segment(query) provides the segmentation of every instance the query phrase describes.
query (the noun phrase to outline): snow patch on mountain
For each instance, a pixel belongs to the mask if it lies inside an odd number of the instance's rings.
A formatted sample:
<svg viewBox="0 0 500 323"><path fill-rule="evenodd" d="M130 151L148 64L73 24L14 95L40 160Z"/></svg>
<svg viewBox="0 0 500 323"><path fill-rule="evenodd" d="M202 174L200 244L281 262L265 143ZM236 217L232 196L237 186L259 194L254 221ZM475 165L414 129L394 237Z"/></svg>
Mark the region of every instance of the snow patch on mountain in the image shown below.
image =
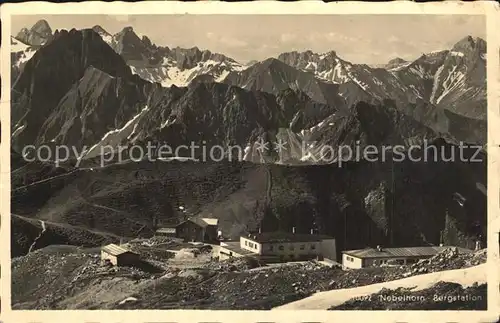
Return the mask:
<svg viewBox="0 0 500 323"><path fill-rule="evenodd" d="M465 56L464 53L456 51L450 51L450 54L453 56L463 57Z"/></svg>
<svg viewBox="0 0 500 323"><path fill-rule="evenodd" d="M236 63L221 62L212 60L201 62L196 66L190 69L182 69L176 66L176 61L165 59L161 66L155 67L141 67L131 66L131 72L138 75L142 78L149 81L159 83L163 86L169 87L173 85L181 87L186 86L196 77L200 75L209 75L213 76L216 82L221 82L232 71L242 71L245 67Z"/></svg>
<svg viewBox="0 0 500 323"><path fill-rule="evenodd" d="M21 67L28 61L32 58L36 51L34 50L27 50L22 53L16 63L16 66L20 68Z"/></svg>
<svg viewBox="0 0 500 323"><path fill-rule="evenodd" d="M30 46L22 42L11 36L11 52L18 52L27 50Z"/></svg>
<svg viewBox="0 0 500 323"><path fill-rule="evenodd" d="M448 76L442 84L443 90L442 95L435 100L438 105L440 101L447 95L452 91L464 86L464 84L463 80L465 76L466 75L462 72L458 71L459 72L456 72L457 66L453 66L453 67Z"/></svg>
<svg viewBox="0 0 500 323"><path fill-rule="evenodd" d="M125 138L129 139L133 136L136 129L136 126L140 119L146 114L148 110L148 106L145 106L138 114L134 116L126 123L121 128L112 130L106 133L99 142L86 151L84 158L87 158L96 156L101 155L103 147L108 146L114 147L121 143ZM131 140L132 143L135 140Z"/></svg>
<svg viewBox="0 0 500 323"><path fill-rule="evenodd" d="M438 69L434 77L435 80L434 80L431 94L430 99L431 102L435 102L435 97L440 83L441 77L441 75L444 69L444 65L441 65Z"/></svg>

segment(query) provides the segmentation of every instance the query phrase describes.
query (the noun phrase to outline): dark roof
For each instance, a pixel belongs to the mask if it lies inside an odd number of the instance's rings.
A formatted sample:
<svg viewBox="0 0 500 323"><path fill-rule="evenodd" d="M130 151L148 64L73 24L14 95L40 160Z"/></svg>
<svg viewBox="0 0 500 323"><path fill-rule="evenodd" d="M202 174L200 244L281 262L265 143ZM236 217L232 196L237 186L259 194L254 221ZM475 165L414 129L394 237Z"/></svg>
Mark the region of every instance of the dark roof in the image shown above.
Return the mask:
<svg viewBox="0 0 500 323"><path fill-rule="evenodd" d="M204 228L210 225L210 224L203 220L204 219L198 218L189 218L189 219L184 221L180 223L175 227L177 227L186 223L189 222L195 223L197 225Z"/></svg>
<svg viewBox="0 0 500 323"><path fill-rule="evenodd" d="M115 244L110 244L105 246L100 250L112 255L118 256L122 254L129 253L138 254Z"/></svg>
<svg viewBox="0 0 500 323"><path fill-rule="evenodd" d="M260 243L290 242L318 242L327 239L333 239L333 237L328 236L324 235L312 234L304 234L288 232L269 232L249 234L249 235L243 237L254 241Z"/></svg>
<svg viewBox="0 0 500 323"><path fill-rule="evenodd" d="M423 247L412 247L390 248L382 248L380 252L374 248L369 248L363 249L342 251L342 253L355 257L360 258L379 258L394 257L392 258L401 257L408 257L429 256L433 256L447 249L456 247L444 246L427 246ZM457 247L459 253L468 253L472 252L472 250Z"/></svg>

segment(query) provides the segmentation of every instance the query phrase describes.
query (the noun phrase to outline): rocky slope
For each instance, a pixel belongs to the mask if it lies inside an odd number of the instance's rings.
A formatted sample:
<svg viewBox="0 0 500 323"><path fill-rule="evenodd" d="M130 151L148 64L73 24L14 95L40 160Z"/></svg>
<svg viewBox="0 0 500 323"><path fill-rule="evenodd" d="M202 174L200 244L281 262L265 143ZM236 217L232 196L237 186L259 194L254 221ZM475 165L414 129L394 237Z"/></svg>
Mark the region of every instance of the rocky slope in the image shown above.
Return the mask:
<svg viewBox="0 0 500 323"><path fill-rule="evenodd" d="M26 44L33 46L39 46L43 45L49 41L52 36L52 30L50 26L46 20L40 20L34 24L30 29L24 28L19 31L15 38L20 41Z"/></svg>
<svg viewBox="0 0 500 323"><path fill-rule="evenodd" d="M405 84L401 84L390 72L382 68L373 68L363 64L353 64L338 57L336 52L332 51L321 55L311 51L301 52L291 52L283 53L277 57L279 60L295 68L313 73L313 75L321 80L338 84L353 84L370 97L377 100L392 99L405 104L409 102L415 103L416 97L416 92L411 88L406 87Z"/></svg>
<svg viewBox="0 0 500 323"><path fill-rule="evenodd" d="M353 82L373 97L379 99L389 98L402 103L414 103L417 98L466 117L485 120L486 112L486 42L482 39L468 36L458 42L449 50L439 51L423 55L414 61L407 62L399 58L390 61L385 68L375 68L364 65L350 63L338 57L334 51L323 54L318 54L311 51L301 52L290 52L281 54L278 59L295 68L313 73L317 78L335 83L344 83Z"/></svg>
<svg viewBox="0 0 500 323"><path fill-rule="evenodd" d="M113 37L97 26L86 30L56 31L49 42L39 48L25 65L12 87L12 121L13 213L21 216L129 237L152 234L159 220L176 219L175 207L182 203L193 209L193 214L220 214L221 228L235 236L256 226L260 221L270 230L317 226L325 233L335 235L344 249L376 244L404 245L437 244L442 230L449 244L468 246L485 231L486 156L481 152L482 161L476 163L443 161L443 152L433 163L413 162L408 159L410 145L419 145L418 156L424 155L423 145L429 142L447 154L458 150L458 141L485 144L485 120L471 119L435 105L418 96L428 85L405 92L397 72L425 69L427 75L437 74L450 55L447 51L419 61L418 66L397 61L398 66L390 71L345 62L332 53L322 56L310 52L294 53L254 64L243 71L229 73L223 83L213 82L215 74L206 79L199 74L187 87L166 87L143 80L128 64L156 64L168 54L176 68L186 70L199 68L200 62L217 61L232 64L227 57L205 51L162 48L152 44L147 37L140 38L128 27ZM173 148L191 143L204 143L206 148L238 146L237 157L228 162L228 155L219 163L202 158L203 150L181 156L199 158L203 163L158 160L134 162L128 149L124 159L100 165L98 156L103 153L102 147L135 144L144 148L148 143L159 144L167 143ZM73 160L57 165L49 163L26 163L20 155L24 145L72 146L84 160ZM342 146L362 150L372 144L385 154L373 162L334 150ZM481 41L458 43L454 51L482 52ZM402 162L392 163L395 152L381 150L388 145L401 147ZM338 67L328 80L318 78L331 63ZM267 151L259 151L257 142L270 142ZM302 167L247 163L252 162L278 163ZM468 70L478 62L465 60ZM465 151L469 157L475 154L475 148ZM381 93L390 93L391 99L384 98ZM276 151L279 141L286 142ZM385 79L381 86L375 79Z"/></svg>
<svg viewBox="0 0 500 323"><path fill-rule="evenodd" d="M72 157L81 156L89 158L102 154L105 146L167 142L172 148L192 142L205 144L208 150L214 145L238 145L246 153L237 155L239 159L252 160L260 159L259 153L254 151L256 141L263 140L272 141L281 139L288 142L289 162L312 162L326 144L335 147L342 144L351 145L360 138L366 146L368 138L378 144L402 144L406 146L441 136L453 141L484 142L481 126L469 125L462 117L420 104L394 108L391 101L380 102L374 113L361 102L350 106L337 91L345 89L345 85L328 84L317 81L311 74L298 71L275 59L253 65L260 66L257 75L263 75L266 68L283 76L281 80L263 78L255 80L245 89L231 85L208 82L195 82L184 88L173 87L167 88L146 81L131 72L122 56L106 44L95 30L72 31L57 31L51 43L38 50L26 66L13 86L12 102L13 146L19 153L26 144L57 146L61 144L73 147ZM369 131L376 131L382 122L387 133L397 129L399 139L383 134L376 140ZM313 156L305 156L291 150L302 151L304 143ZM295 79L299 89L289 89L290 83ZM234 77L230 74L225 82L231 83ZM256 70L252 67L247 70L250 76ZM275 161L280 156L271 156L270 161ZM363 113L373 114L365 117ZM50 81L51 87L45 87ZM37 108L32 107L37 101ZM361 123L368 123L360 128Z"/></svg>
<svg viewBox="0 0 500 323"><path fill-rule="evenodd" d="M62 86L48 89L55 102L43 102L39 117L44 113L50 118L34 117L28 102L41 99L30 93L23 93L28 86L25 80L16 82L13 87L15 111L13 115L14 135L18 148L27 143L61 143L75 145L80 151L85 146L93 157L102 145L122 143L127 140L142 141L146 139L163 140L178 137L177 129L179 120L174 114L185 109L172 107L200 101L200 95L220 96L224 92L225 100L212 101L215 109L211 112L197 111L211 115L200 118L205 121L212 118L211 113L229 105L229 99L236 108L229 113L243 115L254 112L244 112L252 105L250 101L263 102L257 112L261 121L247 120L248 128L237 140L225 131L216 140L232 141L254 152L254 137L285 136L295 146L316 137L323 137L322 132L326 125L334 124L339 117L351 114L351 109L359 102L368 102L375 105L396 106L400 112L416 120L448 140L484 144L486 135L486 122L461 116L463 111L451 112L453 104L440 104L431 95L444 86L433 85L434 74L441 73L450 51L439 52L406 64L396 59L396 66L388 70L349 63L338 57L334 51L319 56L311 51L284 53L277 59L269 59L244 68L228 57L195 48L188 49L161 47L155 45L145 36L141 38L129 26L113 36L99 26L94 26L93 31L87 30L89 50L75 55L98 57L96 50L108 44L118 56L106 49L100 62L84 59L77 74L61 81ZM63 64L55 67L48 55L53 52L68 64L78 56L63 58L61 48L71 46L72 40L58 38L54 45L50 44L51 50L42 49L43 55L33 61L35 67L24 73L23 79L43 79L47 70L67 74ZM319 113L323 119L316 118L317 123L302 127L298 126L303 103L309 106L329 105ZM468 51L467 57L481 56L485 46L480 40L457 43L455 50ZM13 77L20 73L22 63L36 52L31 50L12 54L19 58L13 68ZM219 81L247 90L254 94L248 96L232 95L235 90L209 84ZM168 90L141 80L159 81L162 85L191 84L193 91L175 87ZM264 96L255 92L266 92L275 95L263 101L254 97ZM287 90L306 93L309 98L305 100ZM482 91L477 91L472 101L481 103ZM285 116L278 120L273 116L262 125L262 120L269 118L269 114ZM257 153L252 153L246 160L262 159ZM212 127L221 127L220 121L210 120ZM464 102L466 94L452 90ZM476 62L472 57L465 69L470 69ZM477 67L476 76L480 85L481 68ZM121 70L118 74L108 71L118 66ZM141 78L132 77L127 68ZM226 122L240 118L232 115ZM295 163L305 156L293 157ZM141 130L142 124L147 124L149 128ZM74 108L86 104L86 109ZM209 93L203 94L203 86ZM287 104L286 110L280 102ZM45 130L38 131L43 124ZM183 136L182 141L191 137ZM114 107L104 109L104 105Z"/></svg>
<svg viewBox="0 0 500 323"><path fill-rule="evenodd" d="M213 77L214 81L219 81L225 78L230 71L243 69L243 66L230 58L218 53L213 53L207 50L201 50L196 47L186 49L178 47L171 48L154 45L147 36L139 37L134 31L132 27L126 27L115 35L111 35L98 25L92 28L99 33L103 39L118 53L122 56L131 68L133 73L137 74L147 81L159 83L165 86L186 86L194 79L199 76L207 75Z"/></svg>
<svg viewBox="0 0 500 323"><path fill-rule="evenodd" d="M399 58L392 59L385 67L372 67L362 64L353 64L341 58L333 51L322 54L318 54L311 51L282 53L276 58L288 66L280 65L271 59L244 65L222 54L215 53L195 47L188 49L157 46L146 36L139 37L131 27L126 27L121 31L112 35L98 25L93 28L116 52L120 54L131 68L133 73L148 81L159 83L165 86L185 86L194 81L224 82L247 89L259 90L275 93L286 88L294 88L302 91L318 102L349 106L359 101L368 101L390 99L402 106L416 103L420 100L469 118L486 120L486 42L479 38L465 37L450 49L425 54L413 61L405 61ZM51 32L47 22L42 20L33 26L31 31L24 29L17 38L26 44L38 46L50 40ZM343 100L331 98L328 92L342 96ZM45 36L30 36L38 41L29 40L28 34ZM340 84L333 88L330 83Z"/></svg>
<svg viewBox="0 0 500 323"><path fill-rule="evenodd" d="M247 230L255 230L260 223L265 231L298 229L308 233L311 227L336 237L339 250L361 248L367 245L412 245L439 244L441 235L447 244L472 247L476 239L484 240L486 229L486 183L485 160L481 163L431 161L435 158L432 151L413 153L415 158L427 154L430 161L413 162L409 160L397 163L387 154L385 163L379 155L379 162L357 161L343 163L341 167L333 165L299 167L233 162L192 162L186 161L126 163L107 167L66 171L58 176L26 186L19 181L19 186L12 188L12 213L20 215L130 237L151 235L158 223L179 218L175 208L183 204L192 214L217 217L222 231L234 237ZM455 147L436 142L448 157Z"/></svg>
<svg viewBox="0 0 500 323"><path fill-rule="evenodd" d="M26 63L42 45L47 44L51 40L53 35L51 27L46 20L38 20L30 29L26 28L22 28L16 36L11 36L11 84L13 84Z"/></svg>
<svg viewBox="0 0 500 323"><path fill-rule="evenodd" d="M11 214L11 226L12 230L11 241L11 253L12 257L16 257L23 256L34 251L50 245L70 245L86 247L99 246L105 244L119 241L120 237L109 234L97 232L65 224L58 223L54 223L47 221L41 221Z"/></svg>
<svg viewBox="0 0 500 323"><path fill-rule="evenodd" d="M13 285L12 290L13 309L212 309L268 310L309 296L317 292L364 286L403 278L409 272L407 267L380 267L348 271L323 266L317 263L293 264L271 267L254 268L240 259L226 263L207 260L203 263L186 260L187 268L177 268L171 257L161 254L161 246L140 247L144 260L141 266L112 268L100 264L97 249L51 246L12 260ZM466 289L466 294L483 296L483 302L459 302L440 309L483 309L486 300L485 285ZM398 309L397 304L384 306L378 302L349 302L343 305L343 309ZM446 296L457 295L458 289L452 284L437 283L432 291L443 291ZM416 302L407 306L413 309L435 309L437 304L426 302ZM399 290L393 291L381 290L382 294L397 296L411 292ZM455 266L455 259L448 259L445 265L451 268ZM136 249L138 245L130 243L131 248ZM410 272L409 276L416 276L418 272ZM429 293L425 290L419 293Z"/></svg>
<svg viewBox="0 0 500 323"><path fill-rule="evenodd" d="M31 58L35 53L39 46L31 46L22 42L19 40L11 36L11 84L13 84L19 75L24 66Z"/></svg>
<svg viewBox="0 0 500 323"><path fill-rule="evenodd" d="M52 41L47 45L39 49L27 63L12 87L12 111L11 118L13 133L13 145L15 149L26 144L40 143L39 133L47 130L42 127L50 115L56 111L58 105L66 103L65 95L79 87L76 82L83 82L90 87L96 83L91 76L82 80L88 68L92 67L108 75L107 81L116 77L128 82L135 82L134 86L141 92L146 83L138 77L134 77L120 55L115 52L102 40L98 34L90 30L78 31L74 30L56 32ZM68 127L74 122L82 122L76 118L75 112L65 110L60 112L67 115ZM119 87L114 87L114 93L117 98L120 94ZM98 89L89 94L95 96L101 94ZM71 110L81 112L77 106L72 106ZM103 80L99 85L107 84L103 75ZM109 111L112 116L117 111ZM95 121L96 115L90 115ZM104 91L108 96L110 91ZM90 99L84 96L83 100ZM82 127L86 126L84 120ZM58 127L64 126L58 123Z"/></svg>
<svg viewBox="0 0 500 323"><path fill-rule="evenodd" d="M246 91L239 88L222 84L200 82L185 88L163 88L157 84L150 83L131 73L123 58L107 45L94 30L56 32L53 42L40 49L28 63L13 86L12 110L13 138L13 148L20 152L25 144L48 145L64 144L75 148L80 152L86 149L88 158L98 154L99 148L105 145L152 140L167 141L173 146L194 141L198 143L205 140L213 144L237 144L243 147L260 133L287 126L291 117L311 101L308 97L298 95L293 92L282 94L279 98L267 93ZM295 102L295 108L287 110L286 103ZM32 107L35 101L38 108Z"/></svg>
<svg viewBox="0 0 500 323"><path fill-rule="evenodd" d="M449 50L424 55L414 61L390 69L402 82L418 90L419 96L438 106L464 116L476 119L486 120L486 41L468 36L458 42Z"/></svg>
<svg viewBox="0 0 500 323"><path fill-rule="evenodd" d="M348 105L345 99L341 97L340 87L337 85L323 82L317 79L313 74L296 69L274 58L271 58L255 64L243 71L230 73L223 81L224 83L236 86L253 91L262 91L275 94L287 89L291 89L304 92L314 101L332 106L339 110L343 109L347 109Z"/></svg>

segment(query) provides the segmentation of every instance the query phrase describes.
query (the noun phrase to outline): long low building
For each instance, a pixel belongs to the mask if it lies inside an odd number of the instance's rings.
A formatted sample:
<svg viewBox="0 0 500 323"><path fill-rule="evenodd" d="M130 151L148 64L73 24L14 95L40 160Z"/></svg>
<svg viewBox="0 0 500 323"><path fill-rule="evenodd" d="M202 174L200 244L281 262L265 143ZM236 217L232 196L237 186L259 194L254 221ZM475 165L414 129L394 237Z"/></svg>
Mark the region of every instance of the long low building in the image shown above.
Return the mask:
<svg viewBox="0 0 500 323"><path fill-rule="evenodd" d="M240 247L240 241L232 241L228 242L222 242L220 243L219 252L219 260L225 260L234 257L239 257L253 255L255 254L251 251L247 250Z"/></svg>
<svg viewBox="0 0 500 323"><path fill-rule="evenodd" d="M356 269L361 268L378 266L391 263L402 265L415 263L422 259L426 259L432 257L441 252L447 249L456 248L458 253L469 253L474 251L468 249L449 246L433 246L413 247L383 248L377 245L377 248L369 248L353 250L342 251L342 263L343 267Z"/></svg>
<svg viewBox="0 0 500 323"><path fill-rule="evenodd" d="M257 257L265 261L298 261L319 258L325 258L336 262L336 250L335 239L329 236L314 234L297 234L293 232L266 232L262 233L249 234L246 236L241 236L239 242L226 242L221 243L219 259L225 259L229 257L234 257L252 255Z"/></svg>
<svg viewBox="0 0 500 323"><path fill-rule="evenodd" d="M140 256L139 254L128 249L121 245L109 244L101 248L101 262L108 261L115 266L133 265L138 263L140 260Z"/></svg>

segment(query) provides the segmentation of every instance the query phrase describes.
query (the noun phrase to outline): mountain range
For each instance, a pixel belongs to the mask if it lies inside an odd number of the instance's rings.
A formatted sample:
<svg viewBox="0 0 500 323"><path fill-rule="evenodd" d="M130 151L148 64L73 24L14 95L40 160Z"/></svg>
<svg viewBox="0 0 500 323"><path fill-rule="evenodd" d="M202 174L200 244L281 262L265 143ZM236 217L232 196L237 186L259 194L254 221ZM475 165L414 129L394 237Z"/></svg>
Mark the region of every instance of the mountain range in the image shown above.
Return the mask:
<svg viewBox="0 0 500 323"><path fill-rule="evenodd" d="M425 163L347 162L345 168L321 159L324 147L401 145L407 148L427 141L448 151L456 148L460 141L481 146L486 145L486 42L480 38L465 37L450 49L423 55L412 62L396 58L381 68L351 63L339 57L334 50L320 55L311 51L285 53L246 65L222 54L196 48L165 47L156 45L146 36L139 37L130 26L113 35L99 26L81 30L52 30L45 20L11 38L12 211L25 228L24 217L65 224L78 231L87 230L126 237L153 234L158 218L166 220L177 216L175 209L181 204L196 215L217 216L222 230L236 236L261 224L268 230L288 230L295 226L307 233L312 226L339 239L339 250L381 243L402 246L439 243L442 238L449 244L468 246L479 236L485 241L486 215L486 160L476 164L458 161ZM146 145L150 142L175 146L205 142L207 147L237 145L244 148L241 161L203 162L119 162L100 168L97 160L104 145ZM78 168L73 160L63 165L40 162L27 163L21 156L26 145L71 146L82 152ZM265 153L258 146L262 142L285 142L280 154L273 143ZM19 256L27 251L20 247L15 252Z"/></svg>
<svg viewBox="0 0 500 323"><path fill-rule="evenodd" d="M384 68L374 68L364 64L354 64L342 59L333 51L320 55L311 51L282 53L276 58L271 58L245 66L222 54L194 48L187 49L156 46L147 36L139 37L130 26L113 35L98 26L86 30L52 31L48 23L42 19L29 30L25 28L11 38L13 94L13 147L31 144L63 144L89 147L90 158L101 145L138 142L146 140L190 141L205 138L215 144L239 144L251 151L259 138L272 138L286 134L289 152L295 150L294 143L309 142L313 139L326 137L335 120L354 115L359 102L392 106L396 114L414 119L416 127L430 128L436 137L444 137L451 142L462 141L484 145L486 141L486 95L485 40L466 37L449 50L426 54L411 62L395 58ZM290 156L289 162L312 162L303 156ZM192 103L203 99L205 107L194 107ZM327 144L328 140L314 144L317 150ZM246 156L246 160L255 160L256 156ZM50 81L51 88L43 88Z"/></svg>

